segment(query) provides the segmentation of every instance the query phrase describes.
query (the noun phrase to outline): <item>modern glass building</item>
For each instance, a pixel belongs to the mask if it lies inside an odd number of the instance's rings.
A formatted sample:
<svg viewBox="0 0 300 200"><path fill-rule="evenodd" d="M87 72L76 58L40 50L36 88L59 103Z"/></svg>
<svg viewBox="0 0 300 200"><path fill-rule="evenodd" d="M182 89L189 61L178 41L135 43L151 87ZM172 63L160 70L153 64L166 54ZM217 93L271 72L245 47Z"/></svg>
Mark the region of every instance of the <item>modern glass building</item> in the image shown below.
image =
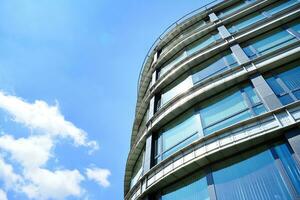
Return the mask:
<svg viewBox="0 0 300 200"><path fill-rule="evenodd" d="M128 156L124 181L124 200L131 200L244 200L289 200L300 199L300 0L217 0L185 16L169 27L153 45L145 59L140 75L138 86L138 96L131 140L131 148Z"/></svg>

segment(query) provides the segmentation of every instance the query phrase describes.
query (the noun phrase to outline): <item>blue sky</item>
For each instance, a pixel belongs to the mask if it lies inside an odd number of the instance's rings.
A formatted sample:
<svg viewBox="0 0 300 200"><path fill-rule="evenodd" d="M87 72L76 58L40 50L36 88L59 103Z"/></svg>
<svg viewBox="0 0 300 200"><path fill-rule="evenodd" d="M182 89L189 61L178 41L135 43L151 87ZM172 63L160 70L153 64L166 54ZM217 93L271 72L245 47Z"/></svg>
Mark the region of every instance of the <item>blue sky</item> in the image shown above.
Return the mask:
<svg viewBox="0 0 300 200"><path fill-rule="evenodd" d="M125 164L128 152L136 99L136 86L140 67L149 47L162 30L183 15L210 1L211 0L167 0L161 1L127 0L0 0L0 196L0 200L7 199L11 200L20 199L70 199L113 200L123 199L123 180Z"/></svg>

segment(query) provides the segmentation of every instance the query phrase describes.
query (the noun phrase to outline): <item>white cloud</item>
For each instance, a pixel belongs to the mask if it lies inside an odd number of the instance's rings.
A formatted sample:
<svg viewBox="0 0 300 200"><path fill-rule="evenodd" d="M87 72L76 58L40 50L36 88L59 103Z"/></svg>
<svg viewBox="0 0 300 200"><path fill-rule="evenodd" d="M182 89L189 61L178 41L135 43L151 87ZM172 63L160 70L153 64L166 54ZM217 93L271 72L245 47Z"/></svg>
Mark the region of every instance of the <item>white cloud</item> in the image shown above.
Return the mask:
<svg viewBox="0 0 300 200"><path fill-rule="evenodd" d="M51 153L50 152L53 146L53 142L49 137L45 136L31 136L27 138L23 138L15 139L12 136L8 135L4 135L0 137L0 149L2 149L10 153L12 158L13 159L22 165L23 167L28 168L34 168L39 167L45 164L48 160L51 155Z"/></svg>
<svg viewBox="0 0 300 200"><path fill-rule="evenodd" d="M0 157L0 180L3 180L6 188L11 188L15 186L21 179L21 177L14 172L13 167L9 164L6 163L2 157ZM0 199L1 200L1 197Z"/></svg>
<svg viewBox="0 0 300 200"><path fill-rule="evenodd" d="M42 200L47 199L64 199L68 196L74 196L78 197L82 195L83 191L79 184L83 181L84 177L80 173L78 170L58 170L53 172L49 170L45 169L38 168L33 170L26 172L25 177L26 179L30 180L30 184L25 185L22 189L27 195L29 198Z"/></svg>
<svg viewBox="0 0 300 200"><path fill-rule="evenodd" d="M29 128L41 134L47 134L53 137L69 138L73 140L76 145L87 146L97 151L99 145L94 141L88 141L86 135L85 131L81 129L76 127L73 123L64 119L64 116L60 113L58 105L50 106L45 101L37 100L33 103L29 103L18 97L14 96L7 95L0 91L0 107L9 113L13 117L16 122L23 124Z"/></svg>
<svg viewBox="0 0 300 200"><path fill-rule="evenodd" d="M92 180L96 181L100 186L106 187L110 186L110 181L109 183L108 178L111 174L111 173L108 169L96 168L87 168L86 170L86 174L89 179Z"/></svg>
<svg viewBox="0 0 300 200"><path fill-rule="evenodd" d="M0 180L4 181L5 190L25 193L29 199L40 200L48 200L46 199L61 200L70 196L77 197L81 199L87 197L85 191L81 186L81 182L86 178L77 170L64 169L62 170L55 170L47 169L47 164L50 159L56 159L56 155L54 155L56 145L59 140L63 138L70 138L76 146L86 146L92 151L98 149L98 144L94 141L88 141L86 132L78 128L72 123L65 120L63 115L61 114L57 105L51 106L43 101L36 101L32 104L25 101L18 97L6 95L0 91L0 108L6 111L12 118L16 122L21 124L30 129L32 134L26 137L16 138L12 135L4 133L0 136ZM89 180L96 181L100 186L107 187L109 186L108 176L111 174L109 170L98 168L87 168L86 175ZM0 200L6 200L6 193L0 189ZM19 174L15 173L15 169L17 169Z"/></svg>
<svg viewBox="0 0 300 200"><path fill-rule="evenodd" d="M7 196L5 192L1 189L0 190L0 200L7 200Z"/></svg>

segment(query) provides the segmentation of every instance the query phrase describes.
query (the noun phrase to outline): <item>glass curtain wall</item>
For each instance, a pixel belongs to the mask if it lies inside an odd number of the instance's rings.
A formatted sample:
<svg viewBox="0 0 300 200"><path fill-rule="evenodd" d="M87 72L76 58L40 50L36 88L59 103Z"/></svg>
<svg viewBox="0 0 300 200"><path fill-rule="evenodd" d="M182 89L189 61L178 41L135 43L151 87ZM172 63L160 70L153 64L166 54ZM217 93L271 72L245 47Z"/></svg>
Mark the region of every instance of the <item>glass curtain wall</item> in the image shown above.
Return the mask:
<svg viewBox="0 0 300 200"><path fill-rule="evenodd" d="M284 1L279 1L274 4L272 4L269 6L259 11L253 13L236 21L231 24L230 24L228 29L230 33L235 33L245 28L250 26L255 23L264 19L269 18L278 13L286 9L295 5L296 4L300 3L298 0L282 0Z"/></svg>
<svg viewBox="0 0 300 200"><path fill-rule="evenodd" d="M244 52L245 52L250 59L253 59L257 57L261 56L279 49L283 47L287 46L300 40L297 30L297 27L299 32L299 21L296 22L291 24L290 24L285 28L280 27L259 36L246 42L246 43L242 44Z"/></svg>
<svg viewBox="0 0 300 200"><path fill-rule="evenodd" d="M206 178L202 173L196 173L191 176L179 181L179 182L172 185L162 191L162 195L160 199L163 200L209 200L209 197Z"/></svg>
<svg viewBox="0 0 300 200"><path fill-rule="evenodd" d="M225 52L219 54L192 69L192 74L193 83L196 84L201 82L213 76L235 67L239 65L236 59L233 54L229 51L225 51Z"/></svg>
<svg viewBox="0 0 300 200"><path fill-rule="evenodd" d="M230 164L226 166L214 167L212 175L213 177L216 195L218 200L269 200L275 199L282 200L293 200L287 184L283 178L282 174L278 168L276 164L275 159L270 150L267 150L243 159L244 155L240 155L241 161Z"/></svg>
<svg viewBox="0 0 300 200"><path fill-rule="evenodd" d="M197 115L195 115L190 111L179 118L171 122L163 128L158 136L155 141L155 150L154 154L155 160L154 162L157 163L164 159L168 157L180 149L181 149L194 141L199 138L199 120Z"/></svg>
<svg viewBox="0 0 300 200"><path fill-rule="evenodd" d="M141 154L139 156L136 163L135 164L133 168L133 173L130 185L131 188L135 185L140 178L142 174L143 169L142 164L143 166L144 149Z"/></svg>
<svg viewBox="0 0 300 200"><path fill-rule="evenodd" d="M190 111L186 114L179 116L179 118L172 121L160 130L155 141L155 164L168 157L180 149L181 149L204 135L209 135L221 129L232 125L241 121L266 112L265 107L252 86L246 86L240 89L233 89L226 91L226 95L222 94L214 98L202 106L198 112Z"/></svg>
<svg viewBox="0 0 300 200"><path fill-rule="evenodd" d="M283 105L286 105L295 101L300 100L300 65L298 60L296 63L292 64L288 67L286 68L290 68L293 67L293 68L283 72L274 75L270 77L266 80L269 85L277 96Z"/></svg>
<svg viewBox="0 0 300 200"><path fill-rule="evenodd" d="M226 96L222 95L218 98L213 100L209 105L203 107L199 110L204 135L208 135L219 130L254 116L264 113L266 110L260 99L257 95L253 87L251 86L248 86L236 91L226 92Z"/></svg>
<svg viewBox="0 0 300 200"><path fill-rule="evenodd" d="M217 12L218 17L222 18L223 17L227 15L229 15L239 10L253 2L255 2L255 0L243 0L239 1L239 2L232 5L226 8L221 10L222 11Z"/></svg>
<svg viewBox="0 0 300 200"><path fill-rule="evenodd" d="M293 153L287 143L277 143L275 146L263 146L231 157L213 165L207 167L212 170L201 170L178 181L162 190L158 198L159 200L206 200L211 199L211 195L215 195L217 200L290 200L295 199L299 197L300 183L300 168L299 163L293 155ZM214 189L214 191L208 192L208 185L211 185ZM204 171L212 171L209 173L204 173Z"/></svg>
<svg viewBox="0 0 300 200"><path fill-rule="evenodd" d="M163 65L158 72L158 78L160 77L164 74L185 58L193 54L214 43L221 38L217 32L212 32L214 33L210 33L204 36L190 45L182 51L174 56L165 64L163 64Z"/></svg>
<svg viewBox="0 0 300 200"><path fill-rule="evenodd" d="M183 93L189 89L194 85L204 81L209 78L228 70L238 66L238 63L233 54L229 51L224 52L219 54L215 56L201 64L193 68L191 71L192 76L188 76L189 73L183 75L168 86L162 90L161 95L161 99L157 105L157 111L164 105L176 96Z"/></svg>

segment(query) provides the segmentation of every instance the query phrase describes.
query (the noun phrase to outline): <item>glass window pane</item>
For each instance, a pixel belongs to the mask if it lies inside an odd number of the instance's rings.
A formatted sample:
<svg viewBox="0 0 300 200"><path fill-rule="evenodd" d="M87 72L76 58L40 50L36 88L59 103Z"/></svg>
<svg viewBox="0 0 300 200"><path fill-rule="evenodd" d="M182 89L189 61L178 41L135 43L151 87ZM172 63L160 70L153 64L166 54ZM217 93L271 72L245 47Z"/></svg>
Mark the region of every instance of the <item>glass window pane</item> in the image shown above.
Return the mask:
<svg viewBox="0 0 300 200"><path fill-rule="evenodd" d="M250 110L247 110L243 112L235 115L221 122L209 127L204 129L204 135L208 135L216 131L229 126L251 117L251 113Z"/></svg>
<svg viewBox="0 0 300 200"><path fill-rule="evenodd" d="M278 76L287 86L290 90L292 90L300 88L300 67L297 67L282 73L278 75Z"/></svg>
<svg viewBox="0 0 300 200"><path fill-rule="evenodd" d="M133 187L139 179L142 173L142 166L143 158L143 154L142 152L139 156L137 161L133 169L133 173L130 186Z"/></svg>
<svg viewBox="0 0 300 200"><path fill-rule="evenodd" d="M197 41L196 42L193 46L188 49L187 50L187 55L190 55L198 51L211 44L215 41L215 39L213 35L208 35L206 36L205 36L199 40Z"/></svg>
<svg viewBox="0 0 300 200"><path fill-rule="evenodd" d="M229 32L232 33L236 32L243 29L244 28L249 26L265 18L265 16L259 13L255 13L253 14L252 14L235 22L230 26L232 27L229 27Z"/></svg>
<svg viewBox="0 0 300 200"><path fill-rule="evenodd" d="M200 113L203 127L206 127L217 122L235 114L236 114L247 108L247 106L244 100L240 91L238 91L226 97L200 110Z"/></svg>
<svg viewBox="0 0 300 200"><path fill-rule="evenodd" d="M254 107L253 110L255 114L255 115L259 115L265 113L266 111L266 110L263 104L261 104L259 105Z"/></svg>
<svg viewBox="0 0 300 200"><path fill-rule="evenodd" d="M162 195L161 200L209 200L209 195L208 193L206 177L199 177L199 175L193 175L177 183L164 190L163 191Z"/></svg>
<svg viewBox="0 0 300 200"><path fill-rule="evenodd" d="M298 90L294 92L293 93L298 100L300 100L300 90Z"/></svg>
<svg viewBox="0 0 300 200"><path fill-rule="evenodd" d="M291 28L299 33L300 33L300 24L297 24L291 27Z"/></svg>
<svg viewBox="0 0 300 200"><path fill-rule="evenodd" d="M268 11L268 14L273 15L281 11L298 3L300 3L296 0L292 0L282 1L282 0L278 3L277 4L277 5L272 6L272 8L266 10L267 13Z"/></svg>
<svg viewBox="0 0 300 200"><path fill-rule="evenodd" d="M287 95L280 96L279 99L282 104L285 105L292 103L294 100L288 95L290 94L285 94Z"/></svg>
<svg viewBox="0 0 300 200"><path fill-rule="evenodd" d="M271 77L266 80L268 84L277 96L278 95L285 93L281 86L280 86L274 77Z"/></svg>
<svg viewBox="0 0 300 200"><path fill-rule="evenodd" d="M176 96L183 93L189 89L192 85L191 86L191 81L189 77L184 80L178 80L182 82L179 82L179 84L176 80L171 86L171 90L170 88L166 88L163 92L162 96L161 97L161 104L163 105L169 101Z"/></svg>
<svg viewBox="0 0 300 200"><path fill-rule="evenodd" d="M226 71L229 67L233 67L237 65L237 60L232 56L234 55L226 53L219 55L216 56L201 64L193 69L193 73L195 73L192 75L193 83L195 84L221 72ZM225 62L225 58L226 59L228 63Z"/></svg>
<svg viewBox="0 0 300 200"><path fill-rule="evenodd" d="M254 53L256 52L253 52L251 48L249 46L244 48L243 49L243 50L248 57L252 59L257 57L258 56Z"/></svg>
<svg viewBox="0 0 300 200"><path fill-rule="evenodd" d="M175 55L175 58L167 64L161 68L159 73L159 77L166 73L169 70L175 65L185 58L186 56L186 55L184 52L179 55Z"/></svg>
<svg viewBox="0 0 300 200"><path fill-rule="evenodd" d="M252 105L254 105L262 102L260 100L259 98L256 94L253 88L254 87L249 86L247 87L245 87L244 90L248 97Z"/></svg>
<svg viewBox="0 0 300 200"><path fill-rule="evenodd" d="M217 198L219 200L259 200L257 199L264 200L278 199L283 200L291 200L291 197L281 175L276 167L274 159L271 154L269 150L267 150L256 155L226 167L213 172L213 178L214 180Z"/></svg>
<svg viewBox="0 0 300 200"><path fill-rule="evenodd" d="M282 30L278 31L265 35L265 37L253 43L252 46L262 55L275 50L292 43L296 41L296 39L290 34L286 31L285 30Z"/></svg>
<svg viewBox="0 0 300 200"><path fill-rule="evenodd" d="M276 147L275 146L275 150L283 164L283 165L295 188L298 193L299 195L300 193L300 167L298 163L296 162L295 161L285 143Z"/></svg>
<svg viewBox="0 0 300 200"><path fill-rule="evenodd" d="M175 146L174 146L170 149L164 152L162 158L164 159L168 157L177 151L187 146L198 139L199 138L199 134L195 133L195 134L182 141Z"/></svg>
<svg viewBox="0 0 300 200"><path fill-rule="evenodd" d="M238 66L238 62L237 61L233 55L234 54L229 54L224 57L227 61L230 67L233 67Z"/></svg>
<svg viewBox="0 0 300 200"><path fill-rule="evenodd" d="M240 1L240 2L231 6L228 6L230 7L224 9L220 12L219 12L218 16L221 17L226 16L224 15L229 15L229 14L234 12L242 8L248 4L244 1Z"/></svg>
<svg viewBox="0 0 300 200"><path fill-rule="evenodd" d="M197 120L197 116L193 115L187 119L184 120L174 126L166 131L162 134L163 142L163 151L165 151L169 149L179 143L198 132L197 125L198 125Z"/></svg>

